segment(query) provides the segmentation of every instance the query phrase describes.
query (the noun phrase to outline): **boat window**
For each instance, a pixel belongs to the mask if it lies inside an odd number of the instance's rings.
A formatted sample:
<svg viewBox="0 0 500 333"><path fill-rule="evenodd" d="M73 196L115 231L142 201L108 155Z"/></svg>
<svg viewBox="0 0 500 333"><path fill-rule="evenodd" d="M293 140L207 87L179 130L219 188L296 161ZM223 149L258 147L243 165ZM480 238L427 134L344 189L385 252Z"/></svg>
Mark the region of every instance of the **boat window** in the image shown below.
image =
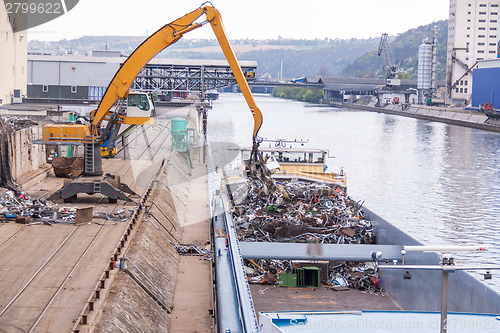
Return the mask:
<svg viewBox="0 0 500 333"><path fill-rule="evenodd" d="M325 152L306 152L292 151L294 152L286 151L262 151L262 156L265 161L269 160L269 158L274 157L277 162L282 163L314 163L323 164L324 162ZM245 150L241 150L241 156L242 160L248 160L250 157L250 150Z"/></svg>
<svg viewBox="0 0 500 333"><path fill-rule="evenodd" d="M283 162L288 163L323 163L323 154L319 152L318 153L306 152L297 152L281 151L275 154L272 152L268 152L264 153L264 157L269 154L275 156L276 160L281 163Z"/></svg>

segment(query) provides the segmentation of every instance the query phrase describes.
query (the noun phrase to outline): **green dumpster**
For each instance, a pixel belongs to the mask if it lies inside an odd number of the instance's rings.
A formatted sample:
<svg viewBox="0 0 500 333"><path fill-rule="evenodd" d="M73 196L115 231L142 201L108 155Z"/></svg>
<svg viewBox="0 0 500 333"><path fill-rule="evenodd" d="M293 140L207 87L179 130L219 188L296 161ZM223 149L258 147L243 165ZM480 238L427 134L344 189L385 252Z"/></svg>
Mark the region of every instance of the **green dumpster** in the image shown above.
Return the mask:
<svg viewBox="0 0 500 333"><path fill-rule="evenodd" d="M297 275L292 273L279 273L279 283L277 283L281 286L293 287L297 287Z"/></svg>

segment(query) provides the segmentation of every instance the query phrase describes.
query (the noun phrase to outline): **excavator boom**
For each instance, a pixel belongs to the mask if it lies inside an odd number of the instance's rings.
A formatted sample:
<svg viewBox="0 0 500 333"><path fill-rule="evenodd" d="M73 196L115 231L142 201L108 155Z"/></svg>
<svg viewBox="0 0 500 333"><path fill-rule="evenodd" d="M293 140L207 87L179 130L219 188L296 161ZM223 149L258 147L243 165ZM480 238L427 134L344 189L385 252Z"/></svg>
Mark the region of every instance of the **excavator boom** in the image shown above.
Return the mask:
<svg viewBox="0 0 500 333"><path fill-rule="evenodd" d="M253 138L255 138L262 124L262 115L254 100L245 77L232 48L226 33L219 13L213 6L203 6L164 26L149 37L132 53L117 72L108 87L94 115L93 123L98 124L105 118L111 108L119 99L127 97L131 86L133 82L143 67L155 56L164 49L178 41L186 33L200 27L209 22L215 34L225 56L254 118ZM199 23L194 22L205 13L206 21Z"/></svg>
<svg viewBox="0 0 500 333"><path fill-rule="evenodd" d="M263 120L262 114L260 110L257 106L254 99L249 86L238 62L234 52L226 34L219 12L213 7L208 7L207 17L222 49L238 84L242 92L252 114L254 119L253 140L255 142L259 130L262 124Z"/></svg>
<svg viewBox="0 0 500 333"><path fill-rule="evenodd" d="M140 102L143 98L145 103L148 96L135 96L129 92L131 85L144 66L155 56L164 49L176 42L186 33L209 23L212 28L254 118L253 139L253 148L252 152L254 161L262 160L262 156L258 152L258 144L257 135L262 123L262 115L254 100L247 82L228 39L219 13L213 6L203 4L201 7L164 26L148 38L130 55L117 72L111 81L97 109L91 113L91 120L90 125L64 125L58 124L44 127L44 142L58 141L67 143L68 140L85 144L83 176L76 179L52 195L51 199L61 198L68 202L75 199L79 193L86 193L90 194L101 193L109 197L110 202L114 202L118 199L128 200L123 191L130 193L130 189L117 178L111 175L102 177L103 173L102 167L101 144L117 135L119 128L121 124L137 125L152 123L154 114L154 108L148 108ZM125 112L123 106L123 100L128 97L128 106L133 107ZM195 22L204 14L207 19L200 23ZM115 112L110 111L114 104L118 105ZM107 125L102 129L102 121L107 121ZM139 102L132 105L133 100Z"/></svg>

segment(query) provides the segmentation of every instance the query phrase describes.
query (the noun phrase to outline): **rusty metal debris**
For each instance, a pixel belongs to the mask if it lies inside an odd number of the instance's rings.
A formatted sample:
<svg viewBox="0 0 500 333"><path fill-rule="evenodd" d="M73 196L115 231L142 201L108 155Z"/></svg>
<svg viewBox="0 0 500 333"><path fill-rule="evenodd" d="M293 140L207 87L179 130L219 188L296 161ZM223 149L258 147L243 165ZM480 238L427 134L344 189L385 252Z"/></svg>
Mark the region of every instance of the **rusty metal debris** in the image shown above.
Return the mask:
<svg viewBox="0 0 500 333"><path fill-rule="evenodd" d="M133 215L135 210L133 209L126 210L124 208L112 213L98 212L94 212L93 214L93 218L99 219L110 220L117 222L124 222L131 218Z"/></svg>
<svg viewBox="0 0 500 333"><path fill-rule="evenodd" d="M38 125L39 124L33 121L34 120L29 119L26 117L21 118L15 117L2 117L2 120L6 123L15 131L16 131Z"/></svg>
<svg viewBox="0 0 500 333"><path fill-rule="evenodd" d="M172 244L179 254L192 254L207 255L211 254L211 251L205 248L200 247L192 244L179 244L179 245L172 243Z"/></svg>
<svg viewBox="0 0 500 333"><path fill-rule="evenodd" d="M313 263L307 262L294 262L290 260L274 260L263 259L259 260L245 260L245 270L250 284L269 284L274 285L287 286L282 276L290 275L296 268L305 267L317 267L321 270L320 279L321 283L336 291L355 289L374 295L378 295L385 296L386 292L381 283L381 279L376 264L370 263L362 263L344 262L334 266L332 262L317 262Z"/></svg>
<svg viewBox="0 0 500 333"><path fill-rule="evenodd" d="M244 187L237 188L233 192L234 207L233 214L240 241L297 242L310 242L326 244L372 244L375 240L372 225L361 209L362 203L356 202L349 197L339 188L334 188L324 183L276 182L275 190L271 191L267 186L260 182L251 179Z"/></svg>
<svg viewBox="0 0 500 333"><path fill-rule="evenodd" d="M74 224L77 209L73 207L60 207L47 201L43 198L37 199L33 199L21 191L17 196L13 191L8 191L0 197L0 220L4 222L11 221L28 225L44 224L49 225L56 223ZM94 212L93 218L123 222L128 220L132 215L131 210L121 209L114 213L104 213Z"/></svg>
<svg viewBox="0 0 500 333"><path fill-rule="evenodd" d="M257 179L249 179L247 183L231 187L231 198L234 206L232 214L237 230L239 241L312 243L331 244L375 244L375 236L371 222L362 210L363 202L353 200L339 187L332 184L277 181L272 188ZM321 282L335 290L356 289L373 294L385 295L376 267L369 264L349 263L345 262L333 267L329 262L318 264L321 268ZM282 281L276 282L276 278L292 275L298 264L288 260L245 260L245 269L250 283L283 285ZM314 262L309 266L315 266Z"/></svg>
<svg viewBox="0 0 500 333"><path fill-rule="evenodd" d="M84 161L83 157L52 157L52 165L54 172L57 177L68 178L74 178L80 175L83 171Z"/></svg>
<svg viewBox="0 0 500 333"><path fill-rule="evenodd" d="M330 270L331 282L332 286L341 286L360 290L364 292L368 292L371 294L380 294L381 296L385 296L385 289L382 287L378 269L376 265L364 263L362 264L344 263L335 267Z"/></svg>
<svg viewBox="0 0 500 333"><path fill-rule="evenodd" d="M258 262L251 260L245 260L245 269L249 282L253 284L268 284L272 285L277 283L278 272L282 272L289 271L291 267L291 262L287 260L258 260Z"/></svg>

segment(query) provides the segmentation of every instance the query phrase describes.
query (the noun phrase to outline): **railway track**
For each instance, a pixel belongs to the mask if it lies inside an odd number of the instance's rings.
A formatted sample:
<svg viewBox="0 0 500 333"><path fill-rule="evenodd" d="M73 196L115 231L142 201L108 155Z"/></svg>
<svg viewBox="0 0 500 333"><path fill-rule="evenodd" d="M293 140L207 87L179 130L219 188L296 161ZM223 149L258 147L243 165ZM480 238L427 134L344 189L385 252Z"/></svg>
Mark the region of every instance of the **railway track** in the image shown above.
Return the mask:
<svg viewBox="0 0 500 333"><path fill-rule="evenodd" d="M111 225L108 221L98 224L67 225L55 224L50 227L40 225L28 227L15 225L18 229L0 242L0 279L3 285L10 287L0 289L0 332L33 332L56 331L79 331L76 327L80 324L85 324L88 312L93 310L94 300L99 298L99 292L105 285L104 281L110 274L114 262L131 236L133 227L138 219L145 201L150 193L152 180L145 191L131 220L126 223ZM128 179L132 176L133 180L127 182L132 185L136 183L138 175L131 175L131 170L135 168L143 168L145 155L148 162L162 161L165 156L159 156L162 150L168 148L165 144L170 135L166 123L149 141L145 135L146 146L141 144L139 153L134 156L130 164L117 172L124 179ZM102 209L112 213L125 206L120 202L112 205L104 201L102 196L98 201L93 203L95 212ZM149 133L155 125L151 125L140 134ZM65 309L65 318L61 318L60 309ZM101 264L96 263L97 256L101 258ZM107 262L104 258L112 258ZM81 305L75 308L75 303Z"/></svg>
<svg viewBox="0 0 500 333"><path fill-rule="evenodd" d="M17 234L18 235L28 226L24 225L23 226L19 228L16 232L11 235L6 239L0 243L0 249L11 240L15 238ZM5 224L1 224L0 226L3 226L7 224Z"/></svg>
<svg viewBox="0 0 500 333"><path fill-rule="evenodd" d="M54 226L50 227L42 226L35 226L21 229L0 247L0 265L3 269L2 276L3 283L12 287L7 290L3 290L0 300L0 330L10 331L15 328L23 332L33 332L44 315L60 293L65 288L77 269L85 269L79 266L86 259L88 264L89 258L85 258L92 246L103 232L106 224L100 225ZM29 239L33 241L29 244L22 246ZM5 274L16 271L16 274ZM60 229L55 231L50 229ZM22 313L22 318L18 315Z"/></svg>

